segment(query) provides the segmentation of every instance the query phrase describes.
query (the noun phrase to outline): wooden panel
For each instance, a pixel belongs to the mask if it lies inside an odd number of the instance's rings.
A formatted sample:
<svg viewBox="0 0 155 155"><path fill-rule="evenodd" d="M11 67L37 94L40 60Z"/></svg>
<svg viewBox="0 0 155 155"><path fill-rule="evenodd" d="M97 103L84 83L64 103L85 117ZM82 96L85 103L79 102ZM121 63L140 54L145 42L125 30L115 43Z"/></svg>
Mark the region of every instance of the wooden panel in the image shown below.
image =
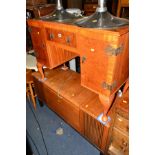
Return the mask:
<svg viewBox="0 0 155 155"><path fill-rule="evenodd" d="M84 129L84 135L91 143L95 144L98 148L102 149L101 147L102 143L102 139L105 137L103 137L104 131L104 126L99 122L95 119L86 113L84 111L83 116L84 114L83 118L85 119L83 121L84 125L83 123Z"/></svg>
<svg viewBox="0 0 155 155"><path fill-rule="evenodd" d="M53 68L58 66L76 57L78 55L76 54L71 52L63 49L56 46L51 43L48 42L47 44L47 48L50 61L50 68Z"/></svg>
<svg viewBox="0 0 155 155"><path fill-rule="evenodd" d="M58 94L46 86L45 86L44 90L45 94L45 101L47 104L49 108L50 108L63 118L63 119L77 130L80 131L79 120L79 108L75 106L76 105L70 103L69 101L65 100L62 96L58 96Z"/></svg>

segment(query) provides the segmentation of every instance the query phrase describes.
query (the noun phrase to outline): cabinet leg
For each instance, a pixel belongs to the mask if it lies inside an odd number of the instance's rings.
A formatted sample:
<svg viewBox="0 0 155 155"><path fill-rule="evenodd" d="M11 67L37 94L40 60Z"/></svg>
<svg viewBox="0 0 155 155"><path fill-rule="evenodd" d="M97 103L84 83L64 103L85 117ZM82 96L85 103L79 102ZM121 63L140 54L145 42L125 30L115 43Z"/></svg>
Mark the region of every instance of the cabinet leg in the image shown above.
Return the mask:
<svg viewBox="0 0 155 155"><path fill-rule="evenodd" d="M115 94L109 97L106 96L102 94L99 94L99 98L101 103L103 106L103 112L102 121L105 122L108 120L107 114L110 108L112 103L113 103L113 100L115 96Z"/></svg>
<svg viewBox="0 0 155 155"><path fill-rule="evenodd" d="M100 155L104 155L101 151L100 154Z"/></svg>
<svg viewBox="0 0 155 155"><path fill-rule="evenodd" d="M42 81L45 77L43 71L43 65L41 63L37 63L37 67L39 72L40 72L41 76Z"/></svg>
<svg viewBox="0 0 155 155"><path fill-rule="evenodd" d="M39 99L38 98L39 104L42 108L44 105L44 103Z"/></svg>

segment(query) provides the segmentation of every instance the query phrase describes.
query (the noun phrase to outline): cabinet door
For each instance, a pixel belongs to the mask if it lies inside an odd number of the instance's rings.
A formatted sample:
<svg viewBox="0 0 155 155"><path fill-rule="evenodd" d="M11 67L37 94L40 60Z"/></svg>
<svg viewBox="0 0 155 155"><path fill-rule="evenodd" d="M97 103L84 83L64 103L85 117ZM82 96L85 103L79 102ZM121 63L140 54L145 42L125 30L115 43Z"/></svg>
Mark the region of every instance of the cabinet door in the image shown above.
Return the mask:
<svg viewBox="0 0 155 155"><path fill-rule="evenodd" d="M32 27L31 25L30 30L32 40L33 46L37 60L38 61L44 65L48 66L48 59L46 50L46 46L44 41L42 33L41 28L37 27Z"/></svg>
<svg viewBox="0 0 155 155"><path fill-rule="evenodd" d="M102 93L106 94L106 90L104 88L104 83L108 81L110 85L112 83L113 71L115 63L115 57L111 56L107 56L109 55L105 52L105 48L107 48L108 44L108 43L98 40L88 38L84 37L78 37L80 38L80 42L83 43L79 48L80 48L82 54L81 57L81 84L86 87L98 93Z"/></svg>

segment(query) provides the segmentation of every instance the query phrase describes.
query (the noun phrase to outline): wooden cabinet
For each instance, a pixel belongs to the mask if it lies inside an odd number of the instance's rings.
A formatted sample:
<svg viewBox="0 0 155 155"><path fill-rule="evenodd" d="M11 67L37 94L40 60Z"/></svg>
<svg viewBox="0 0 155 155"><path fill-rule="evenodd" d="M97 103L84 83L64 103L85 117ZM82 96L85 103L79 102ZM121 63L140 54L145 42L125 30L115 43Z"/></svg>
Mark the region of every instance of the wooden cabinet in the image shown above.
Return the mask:
<svg viewBox="0 0 155 155"><path fill-rule="evenodd" d="M81 32L77 39L77 47L81 53L81 83L84 87L88 88L97 93L100 93L109 96L111 95L124 83L128 76L128 62L129 64L128 57L128 33L122 34L123 35L117 34L113 32L104 31L104 32L92 30L81 30Z"/></svg>
<svg viewBox="0 0 155 155"><path fill-rule="evenodd" d="M113 119L114 119L113 124L109 133L108 143L107 148L107 154L112 155L128 155L129 153L129 118L128 114L129 108L129 92L127 91L123 96L122 98L117 97L117 98L114 104L115 104L114 116Z"/></svg>

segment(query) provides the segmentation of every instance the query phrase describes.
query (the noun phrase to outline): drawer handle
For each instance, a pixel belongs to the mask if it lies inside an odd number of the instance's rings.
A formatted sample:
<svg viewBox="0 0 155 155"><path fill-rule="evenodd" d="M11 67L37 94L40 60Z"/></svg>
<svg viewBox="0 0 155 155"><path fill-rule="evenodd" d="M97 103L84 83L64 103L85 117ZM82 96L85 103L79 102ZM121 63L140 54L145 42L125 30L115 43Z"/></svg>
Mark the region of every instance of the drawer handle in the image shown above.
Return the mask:
<svg viewBox="0 0 155 155"><path fill-rule="evenodd" d="M70 37L69 36L68 38L67 36L66 41L69 45L71 41Z"/></svg>
<svg viewBox="0 0 155 155"><path fill-rule="evenodd" d="M83 64L86 60L86 57L84 55L82 58L82 62Z"/></svg>
<svg viewBox="0 0 155 155"><path fill-rule="evenodd" d="M52 32L50 35L50 40L54 39L54 34Z"/></svg>

